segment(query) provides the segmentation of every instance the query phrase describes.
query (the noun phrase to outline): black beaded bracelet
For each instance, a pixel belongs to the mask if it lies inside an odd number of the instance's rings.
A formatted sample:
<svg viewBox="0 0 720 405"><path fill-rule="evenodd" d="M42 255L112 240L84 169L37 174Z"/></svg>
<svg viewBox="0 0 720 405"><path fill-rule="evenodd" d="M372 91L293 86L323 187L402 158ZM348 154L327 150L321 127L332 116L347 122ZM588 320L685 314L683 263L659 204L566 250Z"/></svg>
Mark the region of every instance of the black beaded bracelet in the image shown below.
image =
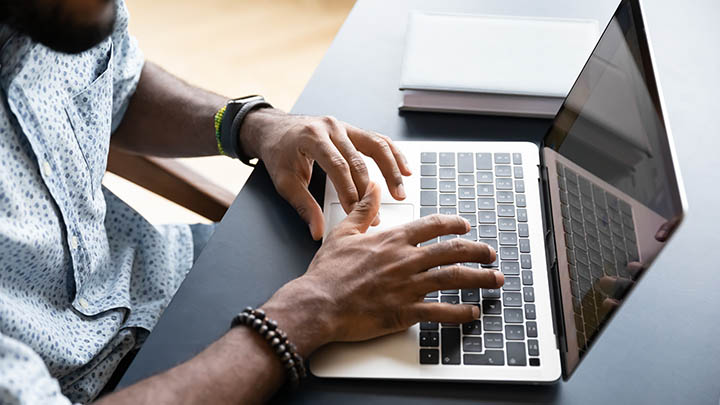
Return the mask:
<svg viewBox="0 0 720 405"><path fill-rule="evenodd" d="M260 334L270 345L273 350L278 356L284 367L288 375L291 387L296 388L299 384L301 379L305 378L307 375L303 359L297 352L295 345L289 341L286 334L278 327L277 322L269 318L262 309L254 309L251 307L246 307L243 311L234 317L231 323L231 328L240 325L248 326Z"/></svg>

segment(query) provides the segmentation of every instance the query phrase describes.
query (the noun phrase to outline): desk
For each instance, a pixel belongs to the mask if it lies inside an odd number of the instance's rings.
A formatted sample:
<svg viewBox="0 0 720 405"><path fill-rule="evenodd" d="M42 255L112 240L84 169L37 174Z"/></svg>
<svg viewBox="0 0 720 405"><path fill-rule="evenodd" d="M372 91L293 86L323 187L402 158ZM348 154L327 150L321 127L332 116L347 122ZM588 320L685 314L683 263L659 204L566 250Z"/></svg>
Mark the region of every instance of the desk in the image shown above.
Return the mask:
<svg viewBox="0 0 720 405"><path fill-rule="evenodd" d="M717 156L720 146L720 109L717 96L720 92L720 59L717 48L719 8L716 0L694 2L693 6L658 0L647 4L647 28L653 38L659 74L664 91L690 207L690 214L666 252L661 255L569 382L542 386L311 379L293 398L275 398L277 402L344 404L388 403L417 405L422 404L479 402L498 403L696 403L717 404L720 392L720 265L717 230L720 225ZM362 0L357 4L293 110L297 113L330 114L359 126L382 132L397 140L442 139L473 139L540 140L550 122L541 120L423 114L397 114L399 71L407 12L412 9L493 14L596 18L604 25L616 7L615 0L585 1L485 0L402 1ZM311 240L306 226L275 192L263 167L256 169L224 218L210 242L120 384L125 386L188 359L225 332L232 316L244 306L261 304L283 283L302 274L318 245ZM323 179L318 176L311 185L317 197L321 195Z"/></svg>

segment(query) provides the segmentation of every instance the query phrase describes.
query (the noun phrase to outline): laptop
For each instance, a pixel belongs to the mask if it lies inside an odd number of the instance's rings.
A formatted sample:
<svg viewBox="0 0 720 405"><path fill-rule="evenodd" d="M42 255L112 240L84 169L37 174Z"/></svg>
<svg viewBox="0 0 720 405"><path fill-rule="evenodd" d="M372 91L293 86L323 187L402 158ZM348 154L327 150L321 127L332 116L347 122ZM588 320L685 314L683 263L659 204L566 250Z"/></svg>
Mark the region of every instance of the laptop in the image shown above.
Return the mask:
<svg viewBox="0 0 720 405"><path fill-rule="evenodd" d="M379 225L368 232L385 230L434 213L461 215L473 225L471 231L463 235L448 235L422 243L426 245L457 237L490 244L499 254L495 266L505 274L505 285L498 289L467 289L439 291L428 294L425 301L477 305L481 310L481 319L465 324L422 322L402 332L360 343L336 343L323 348L310 359L310 371L318 377L547 383L569 378L677 228L687 207L660 89L655 77L652 50L644 27L640 0L622 0L540 145L527 142L397 142L409 160L413 175L405 179L406 201L396 201L383 190ZM328 231L346 216L331 182L327 182L323 207ZM375 165L368 161L371 179L383 185L384 181ZM474 267L489 265L464 263Z"/></svg>

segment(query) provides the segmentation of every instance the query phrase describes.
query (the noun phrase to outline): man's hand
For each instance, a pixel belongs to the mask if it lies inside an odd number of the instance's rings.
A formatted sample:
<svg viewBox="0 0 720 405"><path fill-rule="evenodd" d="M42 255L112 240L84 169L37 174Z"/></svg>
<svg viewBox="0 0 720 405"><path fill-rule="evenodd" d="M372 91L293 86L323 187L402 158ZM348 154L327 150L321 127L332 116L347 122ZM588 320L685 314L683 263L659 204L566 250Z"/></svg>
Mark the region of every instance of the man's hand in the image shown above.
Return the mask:
<svg viewBox="0 0 720 405"><path fill-rule="evenodd" d="M388 137L359 129L330 117L313 117L287 114L275 109L261 109L248 114L240 130L240 142L246 154L263 160L277 190L297 211L308 224L313 238L318 241L324 233L324 220L321 209L308 190L314 160L325 171L337 190L340 203L348 214L366 191L369 183L368 170L360 153L371 157L377 164L386 180L391 195L399 201L406 197L402 176L409 176L411 172L403 155ZM373 226L380 221L373 218Z"/></svg>
<svg viewBox="0 0 720 405"><path fill-rule="evenodd" d="M296 344L302 355L307 355L321 345L333 341L359 341L403 330L420 321L463 323L479 318L480 312L476 305L457 305L442 303L426 303L422 301L428 292L447 289L474 288L499 288L504 282L503 274L496 270L471 268L453 263L469 262L492 263L496 257L495 251L487 245L458 238L423 247L415 246L421 242L447 234L463 234L469 232L470 226L465 220L457 216L436 215L425 217L404 226L373 234L365 233L378 212L380 200L380 189L371 182L363 198L343 222L334 229L314 258L305 275L285 285L263 307L268 315L276 320Z"/></svg>

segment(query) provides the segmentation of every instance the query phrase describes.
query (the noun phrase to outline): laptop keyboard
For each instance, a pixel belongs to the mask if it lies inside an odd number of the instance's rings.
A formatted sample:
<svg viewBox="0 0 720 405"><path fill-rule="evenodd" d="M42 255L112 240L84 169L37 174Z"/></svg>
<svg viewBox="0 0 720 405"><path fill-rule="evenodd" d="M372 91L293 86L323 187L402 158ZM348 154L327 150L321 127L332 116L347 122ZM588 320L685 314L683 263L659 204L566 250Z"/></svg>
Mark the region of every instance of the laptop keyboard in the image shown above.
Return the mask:
<svg viewBox="0 0 720 405"><path fill-rule="evenodd" d="M631 205L563 165L557 162L558 179L564 230L571 283L571 288L578 343L581 353L585 351L606 316L601 304L609 296L599 288L598 280L606 276L633 279L627 268L629 262L638 261L639 257Z"/></svg>
<svg viewBox="0 0 720 405"><path fill-rule="evenodd" d="M421 157L421 173L420 210L421 216L435 214L460 215L471 223L471 231L463 235L446 235L420 244L426 245L458 237L486 243L498 251L498 261L482 267L499 267L505 276L505 285L499 289L477 289L445 290L428 294L424 300L431 302L474 304L481 307L481 319L463 325L432 322L424 322L419 325L420 364L514 366L540 366L538 332L535 311L533 281L522 157L520 153L484 153L422 152ZM479 268L479 263L462 263L470 267Z"/></svg>

